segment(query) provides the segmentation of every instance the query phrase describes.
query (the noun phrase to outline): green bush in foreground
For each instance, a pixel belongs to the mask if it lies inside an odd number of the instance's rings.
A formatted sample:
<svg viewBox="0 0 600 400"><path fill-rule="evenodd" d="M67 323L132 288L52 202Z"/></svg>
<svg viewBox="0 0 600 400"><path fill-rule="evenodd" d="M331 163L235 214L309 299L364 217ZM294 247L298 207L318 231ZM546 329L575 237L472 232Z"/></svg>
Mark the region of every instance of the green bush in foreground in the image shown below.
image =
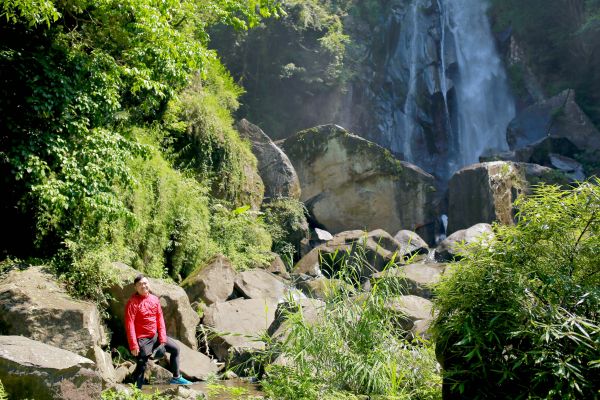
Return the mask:
<svg viewBox="0 0 600 400"><path fill-rule="evenodd" d="M8 396L1 381L0 382L0 400L7 400L8 398Z"/></svg>
<svg viewBox="0 0 600 400"><path fill-rule="evenodd" d="M405 288L399 287L392 289L391 285L381 291L376 283L372 291L352 298L345 292L331 290L317 323L307 321L299 307L287 315L286 324L290 335L276 348L288 362L286 366L267 365L263 386L266 393L273 399L347 399L362 395L383 399L441 399L441 380L432 345L423 341L409 341L404 338L407 333L400 328L397 313L386 307L386 301L392 296L402 293ZM352 281L355 272L363 269L363 265L353 265L361 258L353 258L337 276Z"/></svg>
<svg viewBox="0 0 600 400"><path fill-rule="evenodd" d="M518 223L514 226L495 226L496 238L491 243L474 245L440 286L436 303L439 314L433 326L437 352L444 368L444 390L449 398L566 399L597 398L600 387L600 328L599 324L600 280L600 181L596 180L566 191L553 186L539 186L530 197L518 200Z"/></svg>

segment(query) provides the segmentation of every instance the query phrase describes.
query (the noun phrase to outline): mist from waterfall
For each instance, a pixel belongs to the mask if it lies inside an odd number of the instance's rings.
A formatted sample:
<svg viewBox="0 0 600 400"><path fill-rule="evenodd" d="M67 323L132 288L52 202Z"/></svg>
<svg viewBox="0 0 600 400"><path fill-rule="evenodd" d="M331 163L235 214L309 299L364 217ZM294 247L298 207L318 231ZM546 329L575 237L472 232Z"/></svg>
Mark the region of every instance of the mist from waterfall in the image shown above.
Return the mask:
<svg viewBox="0 0 600 400"><path fill-rule="evenodd" d="M440 0L443 8L441 12L443 29L447 29L453 41L459 73L453 78L456 92L456 134L451 144L456 147L449 154L449 168L451 172L471 163L478 162L479 156L489 150L500 151L508 149L506 138L506 128L515 115L514 100L510 94L506 76L502 63L496 49L489 22L486 13L489 4L484 0ZM441 54L445 52L445 43L441 42Z"/></svg>

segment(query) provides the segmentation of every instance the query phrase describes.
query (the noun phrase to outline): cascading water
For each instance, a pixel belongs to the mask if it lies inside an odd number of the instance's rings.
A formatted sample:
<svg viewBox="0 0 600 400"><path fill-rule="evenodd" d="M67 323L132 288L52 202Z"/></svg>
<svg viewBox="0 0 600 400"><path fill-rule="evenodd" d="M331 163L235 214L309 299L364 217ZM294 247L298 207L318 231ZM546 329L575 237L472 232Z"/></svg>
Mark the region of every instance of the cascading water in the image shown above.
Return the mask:
<svg viewBox="0 0 600 400"><path fill-rule="evenodd" d="M443 181L447 180L454 172L464 166L478 161L480 155L487 151L502 151L507 149L505 135L506 127L514 116L514 105L486 15L486 0L410 0L395 9L388 23L389 41L394 47L386 58L383 83L377 98L376 118L380 136L373 139L409 161L436 175Z"/></svg>
<svg viewBox="0 0 600 400"><path fill-rule="evenodd" d="M458 147L451 153L449 168L452 172L461 167L478 161L479 156L487 150L507 150L506 127L515 115L514 102L509 92L506 76L500 59L496 51L486 11L488 6L484 0L442 0L444 13L443 29L448 28L453 39L458 67L457 76L453 77L456 91L456 135L453 144ZM441 55L445 52L442 41Z"/></svg>

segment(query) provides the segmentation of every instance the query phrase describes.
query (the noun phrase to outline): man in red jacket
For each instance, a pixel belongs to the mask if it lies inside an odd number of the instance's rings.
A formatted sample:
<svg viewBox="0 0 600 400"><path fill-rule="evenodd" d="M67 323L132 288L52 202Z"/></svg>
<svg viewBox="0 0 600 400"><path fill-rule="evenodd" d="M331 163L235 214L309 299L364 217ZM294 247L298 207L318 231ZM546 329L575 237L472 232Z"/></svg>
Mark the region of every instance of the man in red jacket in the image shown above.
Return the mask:
<svg viewBox="0 0 600 400"><path fill-rule="evenodd" d="M137 364L133 375L137 387L141 388L144 381L144 374L148 360L153 352L164 354L164 350L170 354L170 370L174 376L170 384L191 384L191 382L182 377L179 372L179 347L172 339L167 336L162 310L158 297L150 293L148 280L145 276L140 274L134 280L136 292L130 298L127 303L125 313L125 321L128 344L132 355L137 357Z"/></svg>

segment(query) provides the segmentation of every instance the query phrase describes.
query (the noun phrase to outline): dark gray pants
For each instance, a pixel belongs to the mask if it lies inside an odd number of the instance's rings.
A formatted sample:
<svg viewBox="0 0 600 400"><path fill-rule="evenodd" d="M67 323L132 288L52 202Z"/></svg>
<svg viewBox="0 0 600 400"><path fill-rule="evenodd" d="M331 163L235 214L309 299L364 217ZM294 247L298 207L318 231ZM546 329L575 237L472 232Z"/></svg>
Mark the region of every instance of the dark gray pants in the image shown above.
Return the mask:
<svg viewBox="0 0 600 400"><path fill-rule="evenodd" d="M139 350L140 349L137 359L136 368L133 374L134 381L137 387L141 388L144 382L144 375L147 363L153 351L159 346L158 335L156 335L152 338L142 338L138 339ZM170 355L170 371L174 377L179 377L179 346L169 337L167 337L167 342L165 345L165 349Z"/></svg>

